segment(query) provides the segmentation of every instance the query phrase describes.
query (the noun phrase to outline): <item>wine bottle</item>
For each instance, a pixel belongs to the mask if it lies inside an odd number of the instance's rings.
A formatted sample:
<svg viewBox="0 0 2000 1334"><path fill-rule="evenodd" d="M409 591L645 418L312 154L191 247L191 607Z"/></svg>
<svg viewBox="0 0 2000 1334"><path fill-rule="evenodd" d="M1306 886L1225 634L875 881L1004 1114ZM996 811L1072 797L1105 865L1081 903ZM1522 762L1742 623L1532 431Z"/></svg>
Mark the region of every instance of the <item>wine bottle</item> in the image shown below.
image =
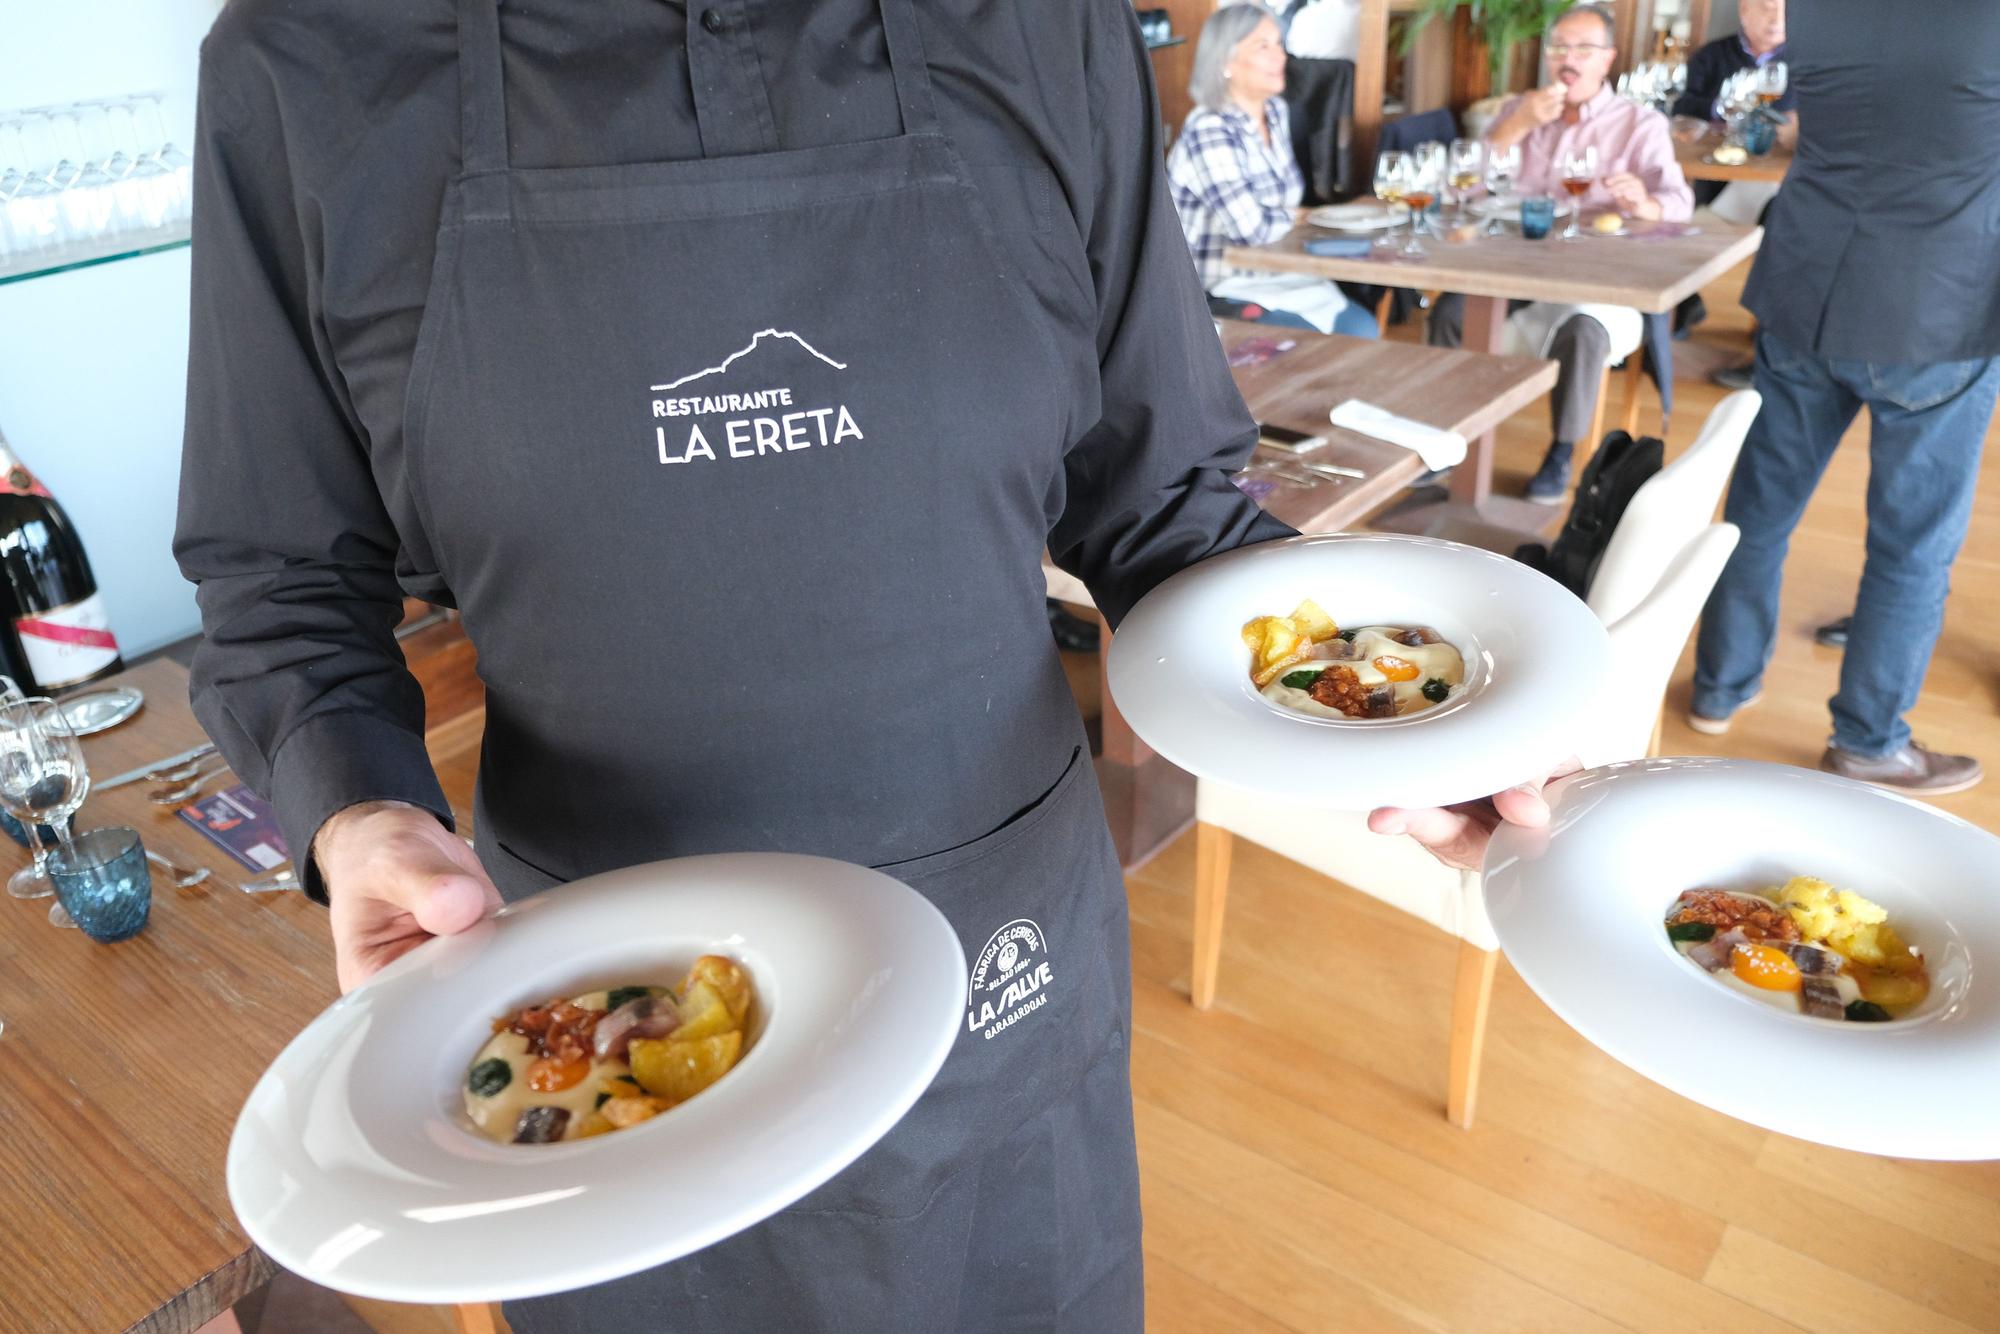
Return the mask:
<svg viewBox="0 0 2000 1334"><path fill-rule="evenodd" d="M123 663L82 544L63 508L20 462L0 434L0 577L0 613L7 623L5 660L20 672L19 685L30 694L49 695L122 670Z"/></svg>

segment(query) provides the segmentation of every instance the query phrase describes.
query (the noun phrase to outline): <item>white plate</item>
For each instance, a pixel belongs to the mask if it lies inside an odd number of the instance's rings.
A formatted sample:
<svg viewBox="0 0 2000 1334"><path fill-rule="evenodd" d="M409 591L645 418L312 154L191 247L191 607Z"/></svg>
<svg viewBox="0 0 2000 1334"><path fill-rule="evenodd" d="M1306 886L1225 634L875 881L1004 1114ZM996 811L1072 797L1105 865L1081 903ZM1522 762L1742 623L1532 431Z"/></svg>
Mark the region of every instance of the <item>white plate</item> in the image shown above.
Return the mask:
<svg viewBox="0 0 2000 1334"><path fill-rule="evenodd" d="M518 903L466 934L425 944L322 1013L283 1051L252 1092L231 1139L226 1177L231 1200L252 1241L283 1266L332 1289L385 1300L438 1304L521 1298L607 1281L686 1255L764 1219L835 1175L889 1130L929 1084L956 1038L968 980L961 946L946 918L914 891L881 873L828 859L778 854L733 854L681 859L602 874ZM464 1116L460 1087L493 1017L535 1000L626 982L676 982L703 952L731 954L750 972L758 997L751 1043L738 1066L707 1091L651 1121L600 1137L535 1146L500 1145L477 1134Z"/></svg>
<svg viewBox="0 0 2000 1334"><path fill-rule="evenodd" d="M1107 672L1110 691L1136 733L1178 767L1220 782L1344 809L1445 804L1482 797L1545 772L1577 749L1577 731L1596 698L1609 664L1609 643L1601 624L1581 601L1550 579L1504 556L1436 539L1386 534L1337 534L1261 543L1212 558L1169 578L1140 601L1113 635ZM1266 701L1250 679L1250 654L1239 633L1254 615L1286 614L1309 596L1342 625L1432 625L1465 656L1467 681L1449 700L1417 713L1383 720L1320 719Z"/></svg>
<svg viewBox="0 0 2000 1334"><path fill-rule="evenodd" d="M66 697L59 702L63 716L73 735L80 737L104 731L125 721L137 713L143 703L143 693L135 687L118 686L90 690Z"/></svg>
<svg viewBox="0 0 2000 1334"><path fill-rule="evenodd" d="M1518 221L1522 197L1517 195L1503 196L1483 196L1471 204L1471 210L1475 216L1484 219L1499 217L1504 220ZM1568 216L1572 210L1571 202L1565 198L1556 198L1554 202L1554 216L1560 218Z"/></svg>
<svg viewBox="0 0 2000 1334"><path fill-rule="evenodd" d="M1407 207L1400 205L1390 206L1377 201L1361 201L1353 203L1323 206L1310 211L1304 220L1311 226L1347 232L1379 231L1403 223L1408 217Z"/></svg>
<svg viewBox="0 0 2000 1334"><path fill-rule="evenodd" d="M1586 1039L1646 1077L1711 1108L1787 1135L1862 1152L1926 1159L2000 1158L2000 839L1921 802L1814 771L1736 760L1689 758L1637 761L1589 771L1561 786L1547 830L1500 829L1489 847L1484 878L1485 901L1502 948L1532 989ZM1882 904L1900 935L1924 948L1934 983L1930 998L1905 1018L1874 1024L1822 1021L1780 1011L1717 982L1674 951L1661 925L1667 908L1683 890L1700 887L1758 890L1798 874L1817 876Z"/></svg>

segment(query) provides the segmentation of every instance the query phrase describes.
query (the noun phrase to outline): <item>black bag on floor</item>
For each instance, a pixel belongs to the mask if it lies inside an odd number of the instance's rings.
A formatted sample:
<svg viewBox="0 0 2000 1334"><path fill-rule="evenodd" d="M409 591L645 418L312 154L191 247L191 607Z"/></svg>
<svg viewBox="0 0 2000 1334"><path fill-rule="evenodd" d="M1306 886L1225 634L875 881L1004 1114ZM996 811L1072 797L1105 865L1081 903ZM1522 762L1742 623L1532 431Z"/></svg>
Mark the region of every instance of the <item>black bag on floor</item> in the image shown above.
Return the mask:
<svg viewBox="0 0 2000 1334"><path fill-rule="evenodd" d="M1647 435L1634 439L1622 430L1607 434L1581 476L1573 506L1553 545L1527 544L1517 548L1513 557L1550 576L1581 597L1585 596L1618 522L1638 489L1663 467L1663 442Z"/></svg>

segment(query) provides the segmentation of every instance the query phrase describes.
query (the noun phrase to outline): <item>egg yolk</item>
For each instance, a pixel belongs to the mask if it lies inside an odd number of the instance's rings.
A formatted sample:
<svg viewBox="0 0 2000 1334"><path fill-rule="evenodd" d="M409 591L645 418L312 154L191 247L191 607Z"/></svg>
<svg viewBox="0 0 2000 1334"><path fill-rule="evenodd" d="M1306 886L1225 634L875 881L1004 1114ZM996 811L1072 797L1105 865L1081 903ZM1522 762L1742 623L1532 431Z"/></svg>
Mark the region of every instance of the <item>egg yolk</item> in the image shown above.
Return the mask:
<svg viewBox="0 0 2000 1334"><path fill-rule="evenodd" d="M1783 951L1767 945L1738 944L1731 955L1731 970L1737 978L1754 987L1775 991L1798 991L1801 986L1801 973L1796 963Z"/></svg>
<svg viewBox="0 0 2000 1334"><path fill-rule="evenodd" d="M1415 679L1419 674L1419 669L1416 663L1395 655L1382 655L1373 659L1373 666L1390 682L1405 682Z"/></svg>

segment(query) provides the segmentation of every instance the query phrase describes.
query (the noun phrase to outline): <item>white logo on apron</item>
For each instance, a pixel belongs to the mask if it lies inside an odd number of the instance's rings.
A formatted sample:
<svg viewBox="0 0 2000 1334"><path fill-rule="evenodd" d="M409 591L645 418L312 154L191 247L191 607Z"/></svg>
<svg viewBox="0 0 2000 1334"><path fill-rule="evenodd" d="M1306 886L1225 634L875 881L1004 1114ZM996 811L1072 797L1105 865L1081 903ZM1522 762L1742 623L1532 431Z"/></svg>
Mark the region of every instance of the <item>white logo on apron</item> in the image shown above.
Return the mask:
<svg viewBox="0 0 2000 1334"><path fill-rule="evenodd" d="M661 465L776 456L866 438L846 404L796 401L792 386L769 382L783 367L770 358L789 344L834 370L846 370L847 364L828 357L794 332L772 328L757 332L749 343L717 364L650 388L654 395L664 395L707 377L725 375L733 364L766 348L770 349L726 383L740 386L732 392L715 383L684 395L651 398L651 418L668 420L655 424L655 444ZM761 368L767 378L751 381Z"/></svg>
<svg viewBox="0 0 2000 1334"><path fill-rule="evenodd" d="M968 994L967 1031L990 1040L1047 1003L1052 974L1047 943L1038 925L1030 919L1015 919L996 931L981 951L971 971Z"/></svg>

